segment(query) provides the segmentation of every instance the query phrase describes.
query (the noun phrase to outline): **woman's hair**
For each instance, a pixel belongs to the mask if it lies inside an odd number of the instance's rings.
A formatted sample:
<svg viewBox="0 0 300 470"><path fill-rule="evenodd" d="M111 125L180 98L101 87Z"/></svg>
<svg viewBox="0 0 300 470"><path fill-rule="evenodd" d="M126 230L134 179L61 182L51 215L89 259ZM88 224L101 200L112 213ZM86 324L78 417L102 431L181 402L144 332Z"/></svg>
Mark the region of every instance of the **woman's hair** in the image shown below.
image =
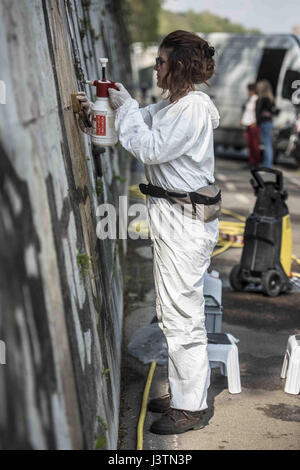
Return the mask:
<svg viewBox="0 0 300 470"><path fill-rule="evenodd" d="M256 84L254 83L249 83L247 86L247 87L249 91L253 91L256 92Z"/></svg>
<svg viewBox="0 0 300 470"><path fill-rule="evenodd" d="M265 80L260 80L262 81L257 82L256 86L256 90L259 98L268 97L273 103L274 101L274 97L271 85L269 81Z"/></svg>
<svg viewBox="0 0 300 470"><path fill-rule="evenodd" d="M194 89L194 84L206 83L208 79L210 79L214 72L215 64L213 57L215 50L205 40L193 33L181 30L176 30L165 37L160 44L159 49L165 48L168 56L168 71L162 82L163 87L163 91L169 90L169 95L171 102L176 101L186 94L189 90Z"/></svg>

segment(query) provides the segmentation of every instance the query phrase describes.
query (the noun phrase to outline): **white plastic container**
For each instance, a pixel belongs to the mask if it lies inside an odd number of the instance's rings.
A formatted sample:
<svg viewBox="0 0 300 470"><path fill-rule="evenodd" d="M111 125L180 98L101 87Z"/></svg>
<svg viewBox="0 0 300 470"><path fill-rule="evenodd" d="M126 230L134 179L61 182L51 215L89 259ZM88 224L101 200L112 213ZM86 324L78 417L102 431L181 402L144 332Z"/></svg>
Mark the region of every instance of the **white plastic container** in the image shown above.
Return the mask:
<svg viewBox="0 0 300 470"><path fill-rule="evenodd" d="M118 141L118 137L116 133L114 125L115 119L115 114L114 110L110 106L108 98L97 97L95 102L92 107L92 120L93 132L91 140L94 145L101 146L111 146L115 145Z"/></svg>
<svg viewBox="0 0 300 470"><path fill-rule="evenodd" d="M211 296L217 301L220 306L222 305L222 282L220 278L219 277L219 272L214 270L210 273L206 272L204 276L204 295Z"/></svg>
<svg viewBox="0 0 300 470"><path fill-rule="evenodd" d="M209 296L205 296L205 324L206 332L209 333L221 333L222 331L222 317L223 311L222 306L219 306L215 300L215 299Z"/></svg>
<svg viewBox="0 0 300 470"><path fill-rule="evenodd" d="M219 273L217 271L213 271L210 273L206 272L204 276L204 287L205 309L205 325L207 333L222 333L222 315L223 314L222 307L222 282L219 277Z"/></svg>

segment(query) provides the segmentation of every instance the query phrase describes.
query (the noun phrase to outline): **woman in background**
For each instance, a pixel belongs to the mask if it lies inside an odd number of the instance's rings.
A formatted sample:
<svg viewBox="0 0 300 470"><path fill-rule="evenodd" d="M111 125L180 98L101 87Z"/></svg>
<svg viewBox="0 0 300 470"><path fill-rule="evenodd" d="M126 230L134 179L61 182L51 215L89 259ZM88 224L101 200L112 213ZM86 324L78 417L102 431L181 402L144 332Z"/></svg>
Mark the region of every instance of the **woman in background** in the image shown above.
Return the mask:
<svg viewBox="0 0 300 470"><path fill-rule="evenodd" d="M247 143L249 154L248 164L250 168L260 165L260 148L259 129L256 122L256 102L258 98L256 91L256 86L253 82L247 85L248 99L244 107L241 121L241 125L245 127L245 131Z"/></svg>
<svg viewBox="0 0 300 470"><path fill-rule="evenodd" d="M260 131L260 138L264 148L263 153L262 166L267 167L272 167L273 163L273 147L272 143L273 129L273 116L277 111L275 105L274 97L270 83L266 80L262 80L257 83L256 87L256 91L258 96L256 103L256 122L259 127Z"/></svg>

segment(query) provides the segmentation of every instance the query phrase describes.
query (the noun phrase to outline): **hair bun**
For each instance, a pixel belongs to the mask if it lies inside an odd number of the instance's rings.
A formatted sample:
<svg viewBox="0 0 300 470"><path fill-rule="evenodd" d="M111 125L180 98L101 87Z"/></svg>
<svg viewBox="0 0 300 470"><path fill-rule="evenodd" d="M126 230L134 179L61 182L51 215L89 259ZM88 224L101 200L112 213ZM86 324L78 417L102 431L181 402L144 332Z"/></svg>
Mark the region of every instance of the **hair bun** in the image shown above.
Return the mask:
<svg viewBox="0 0 300 470"><path fill-rule="evenodd" d="M214 56L215 52L215 50L213 46L209 46L208 43L205 43L200 46L200 47L203 51L204 52L204 56L208 59L209 59Z"/></svg>
<svg viewBox="0 0 300 470"><path fill-rule="evenodd" d="M212 57L213 57L215 53L215 48L213 46L209 46L208 48L208 52L211 58Z"/></svg>

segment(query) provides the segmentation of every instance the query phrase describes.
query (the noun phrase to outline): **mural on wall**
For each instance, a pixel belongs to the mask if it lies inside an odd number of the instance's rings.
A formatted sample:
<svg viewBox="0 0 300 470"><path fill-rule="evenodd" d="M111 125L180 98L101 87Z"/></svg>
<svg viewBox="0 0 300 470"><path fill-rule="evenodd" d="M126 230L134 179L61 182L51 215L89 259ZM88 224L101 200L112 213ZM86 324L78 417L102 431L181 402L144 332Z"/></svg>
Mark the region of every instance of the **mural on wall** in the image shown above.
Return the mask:
<svg viewBox="0 0 300 470"><path fill-rule="evenodd" d="M127 194L128 180L115 178L121 174L129 179L129 161L119 146L94 151L87 135L81 134L71 104L71 93L84 89L92 101L92 90L85 89L82 80L99 77L98 57L107 56L111 59L109 73L117 82L130 83L131 73L122 20L118 15L119 1L85 0L9 0L0 0L0 59L3 66L0 78L5 85L5 104L0 104L0 263L0 339L6 347L6 363L0 365L0 449L47 449L116 448L118 435L121 346L123 308L123 285L121 261L126 245L115 240L99 240L96 235L97 207L101 202L115 203L119 194Z"/></svg>

